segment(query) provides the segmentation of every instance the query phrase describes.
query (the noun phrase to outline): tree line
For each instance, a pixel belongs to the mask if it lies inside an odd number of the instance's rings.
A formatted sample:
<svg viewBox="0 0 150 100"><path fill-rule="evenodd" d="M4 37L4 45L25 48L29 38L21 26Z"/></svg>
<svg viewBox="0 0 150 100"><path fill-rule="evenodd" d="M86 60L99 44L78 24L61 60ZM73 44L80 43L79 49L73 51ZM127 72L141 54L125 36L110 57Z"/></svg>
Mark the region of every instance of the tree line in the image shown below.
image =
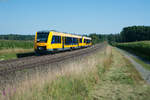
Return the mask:
<svg viewBox="0 0 150 100"><path fill-rule="evenodd" d="M5 40L34 40L34 37L36 36L32 35L23 35L13 34L10 34L6 35L0 35L0 39Z"/></svg>
<svg viewBox="0 0 150 100"><path fill-rule="evenodd" d="M130 27L127 27L123 28L123 29L120 34L121 42L130 42L137 41L150 40L150 26L134 26Z"/></svg>
<svg viewBox="0 0 150 100"><path fill-rule="evenodd" d="M94 44L102 41L108 41L109 43L116 42L122 43L123 42L130 42L139 41L150 40L150 26L130 26L128 27L124 27L120 33L116 34L99 34L93 33L89 35L92 39Z"/></svg>

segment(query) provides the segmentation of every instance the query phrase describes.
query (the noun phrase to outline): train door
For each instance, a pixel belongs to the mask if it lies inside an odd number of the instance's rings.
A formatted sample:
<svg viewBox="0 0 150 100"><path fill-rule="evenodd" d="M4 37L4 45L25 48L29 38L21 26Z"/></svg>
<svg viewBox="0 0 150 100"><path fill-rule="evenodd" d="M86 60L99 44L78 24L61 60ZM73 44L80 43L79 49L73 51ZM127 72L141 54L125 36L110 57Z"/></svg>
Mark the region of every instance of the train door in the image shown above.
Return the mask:
<svg viewBox="0 0 150 100"><path fill-rule="evenodd" d="M62 47L64 50L65 38L65 37L62 37Z"/></svg>
<svg viewBox="0 0 150 100"><path fill-rule="evenodd" d="M78 47L79 49L80 38L78 38Z"/></svg>

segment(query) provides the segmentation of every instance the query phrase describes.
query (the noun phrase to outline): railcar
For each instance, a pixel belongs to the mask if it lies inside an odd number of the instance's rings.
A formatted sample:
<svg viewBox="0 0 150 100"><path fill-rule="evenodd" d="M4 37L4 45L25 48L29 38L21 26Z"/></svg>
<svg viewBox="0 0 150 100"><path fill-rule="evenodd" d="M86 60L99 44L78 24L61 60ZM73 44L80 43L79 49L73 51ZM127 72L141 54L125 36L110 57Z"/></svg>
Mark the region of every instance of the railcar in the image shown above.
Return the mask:
<svg viewBox="0 0 150 100"><path fill-rule="evenodd" d="M50 51L51 52L59 51L68 50L80 48L88 47L92 45L91 40L91 39L92 38L88 37L77 35L65 33L53 31L38 31L40 32L36 32L35 36L34 47L35 52L39 53L46 52Z"/></svg>

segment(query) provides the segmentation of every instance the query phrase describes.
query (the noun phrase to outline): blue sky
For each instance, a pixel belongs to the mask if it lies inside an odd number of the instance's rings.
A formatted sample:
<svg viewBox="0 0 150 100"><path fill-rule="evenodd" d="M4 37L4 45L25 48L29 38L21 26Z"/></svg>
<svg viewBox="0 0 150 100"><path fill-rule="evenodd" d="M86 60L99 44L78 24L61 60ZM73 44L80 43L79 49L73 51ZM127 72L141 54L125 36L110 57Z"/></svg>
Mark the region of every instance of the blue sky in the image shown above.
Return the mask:
<svg viewBox="0 0 150 100"><path fill-rule="evenodd" d="M100 34L105 33L107 34L112 33L119 33L122 29L123 27L137 25L146 25L146 26L150 25L150 0L0 0L0 34L35 34L36 31L45 30L57 30L62 32L66 32L82 34L96 33Z"/></svg>

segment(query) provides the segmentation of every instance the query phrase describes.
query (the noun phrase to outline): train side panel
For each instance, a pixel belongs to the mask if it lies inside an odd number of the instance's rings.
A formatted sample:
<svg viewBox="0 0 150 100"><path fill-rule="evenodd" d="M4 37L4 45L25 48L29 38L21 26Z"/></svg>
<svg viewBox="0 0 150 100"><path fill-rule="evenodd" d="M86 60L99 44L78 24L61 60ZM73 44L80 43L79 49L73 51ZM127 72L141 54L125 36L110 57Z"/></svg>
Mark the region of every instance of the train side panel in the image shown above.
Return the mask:
<svg viewBox="0 0 150 100"><path fill-rule="evenodd" d="M51 43L51 47L54 49L62 49L62 42L61 35L54 34L52 31Z"/></svg>
<svg viewBox="0 0 150 100"><path fill-rule="evenodd" d="M85 37L83 37L82 42L82 47L86 47Z"/></svg>
<svg viewBox="0 0 150 100"><path fill-rule="evenodd" d="M36 52L37 48L37 31L35 35L34 45L34 49Z"/></svg>
<svg viewBox="0 0 150 100"><path fill-rule="evenodd" d="M82 40L83 42L82 38L83 37L79 38L79 48L82 48L83 45L82 42L83 44Z"/></svg>

